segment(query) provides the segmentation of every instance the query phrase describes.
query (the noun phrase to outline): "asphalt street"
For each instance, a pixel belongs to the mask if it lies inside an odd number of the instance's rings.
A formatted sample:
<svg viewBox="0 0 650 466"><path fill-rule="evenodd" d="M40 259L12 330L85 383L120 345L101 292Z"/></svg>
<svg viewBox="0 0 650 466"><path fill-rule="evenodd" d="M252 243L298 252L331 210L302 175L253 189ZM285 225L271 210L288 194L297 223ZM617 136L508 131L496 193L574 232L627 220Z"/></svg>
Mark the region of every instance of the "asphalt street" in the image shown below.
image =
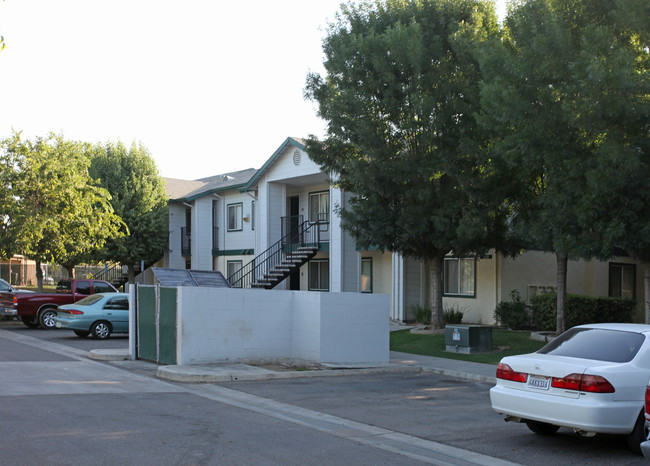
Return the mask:
<svg viewBox="0 0 650 466"><path fill-rule="evenodd" d="M0 464L24 465L141 464L171 465L182 464L288 465L309 464L446 464L540 464L560 462L572 464L647 464L630 452L619 438L584 439L567 432L549 438L531 434L524 426L505 423L489 408L488 382L431 373L391 373L334 377L312 377L267 381L193 384L166 382L155 377L157 366L141 361L100 362L88 359L89 348L106 342L72 338L56 331L0 330ZM127 339L111 339L105 344L115 348L126 347Z"/></svg>

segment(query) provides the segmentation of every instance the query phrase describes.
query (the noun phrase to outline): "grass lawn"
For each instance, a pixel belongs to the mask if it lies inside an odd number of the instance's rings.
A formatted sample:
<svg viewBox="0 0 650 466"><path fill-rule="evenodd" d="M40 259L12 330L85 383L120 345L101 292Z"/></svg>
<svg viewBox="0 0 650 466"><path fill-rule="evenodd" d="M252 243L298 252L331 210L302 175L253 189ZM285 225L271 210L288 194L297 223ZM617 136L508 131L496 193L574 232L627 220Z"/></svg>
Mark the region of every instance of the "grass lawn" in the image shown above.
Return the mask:
<svg viewBox="0 0 650 466"><path fill-rule="evenodd" d="M497 364L503 356L535 352L546 343L530 339L531 331L517 331L493 329L492 333L493 353L483 353L463 354L447 352L445 348L445 334L412 334L408 329L390 332L390 350L393 351L462 360L482 363Z"/></svg>

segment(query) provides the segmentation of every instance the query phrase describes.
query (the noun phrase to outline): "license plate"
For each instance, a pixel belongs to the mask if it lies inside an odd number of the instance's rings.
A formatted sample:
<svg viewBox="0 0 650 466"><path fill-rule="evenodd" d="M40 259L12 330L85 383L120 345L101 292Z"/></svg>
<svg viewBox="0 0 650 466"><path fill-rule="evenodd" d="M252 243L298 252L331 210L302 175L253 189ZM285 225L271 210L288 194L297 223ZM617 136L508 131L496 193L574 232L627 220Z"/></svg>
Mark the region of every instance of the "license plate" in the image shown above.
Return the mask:
<svg viewBox="0 0 650 466"><path fill-rule="evenodd" d="M528 387L541 390L548 390L550 386L550 377L547 377L535 375L529 375L528 380Z"/></svg>

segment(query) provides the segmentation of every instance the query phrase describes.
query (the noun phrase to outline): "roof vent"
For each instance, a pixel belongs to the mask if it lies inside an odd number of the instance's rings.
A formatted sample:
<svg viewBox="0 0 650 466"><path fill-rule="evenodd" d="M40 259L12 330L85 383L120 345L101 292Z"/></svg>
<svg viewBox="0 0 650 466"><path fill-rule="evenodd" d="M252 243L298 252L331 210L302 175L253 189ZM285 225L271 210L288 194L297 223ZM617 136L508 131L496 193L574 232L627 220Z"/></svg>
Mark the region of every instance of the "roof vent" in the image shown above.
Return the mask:
<svg viewBox="0 0 650 466"><path fill-rule="evenodd" d="M234 179L235 178L229 175L224 175L223 174L222 179L225 182L230 181Z"/></svg>
<svg viewBox="0 0 650 466"><path fill-rule="evenodd" d="M300 164L301 160L301 153L298 149L294 151L293 156L293 162L296 166Z"/></svg>

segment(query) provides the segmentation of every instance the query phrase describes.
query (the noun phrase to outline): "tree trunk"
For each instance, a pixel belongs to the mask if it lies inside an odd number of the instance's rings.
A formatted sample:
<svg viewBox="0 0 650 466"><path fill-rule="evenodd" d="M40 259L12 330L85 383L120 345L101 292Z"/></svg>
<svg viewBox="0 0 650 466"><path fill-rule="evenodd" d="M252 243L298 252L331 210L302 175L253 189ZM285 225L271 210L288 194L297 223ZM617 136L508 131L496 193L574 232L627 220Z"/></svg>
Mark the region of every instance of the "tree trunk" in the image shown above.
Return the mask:
<svg viewBox="0 0 650 466"><path fill-rule="evenodd" d="M645 323L650 325L650 262L643 262L643 299L645 302Z"/></svg>
<svg viewBox="0 0 650 466"><path fill-rule="evenodd" d="M556 253L557 267L557 315L556 332L558 335L566 330L565 308L566 300L567 267L568 263L568 257L564 254Z"/></svg>
<svg viewBox="0 0 650 466"><path fill-rule="evenodd" d="M71 267L66 267L67 272L69 277L73 279L76 278L75 275L75 267L73 266Z"/></svg>
<svg viewBox="0 0 650 466"><path fill-rule="evenodd" d="M431 281L430 285L431 289L430 293L432 314L431 319L431 326L436 329L440 329L445 328L443 312L443 302L442 297L443 293L442 282L442 272L444 260L444 256L436 256L429 260L431 273Z"/></svg>
<svg viewBox="0 0 650 466"><path fill-rule="evenodd" d="M36 275L37 281L37 288L39 293L43 293L43 273L40 260L35 260Z"/></svg>

